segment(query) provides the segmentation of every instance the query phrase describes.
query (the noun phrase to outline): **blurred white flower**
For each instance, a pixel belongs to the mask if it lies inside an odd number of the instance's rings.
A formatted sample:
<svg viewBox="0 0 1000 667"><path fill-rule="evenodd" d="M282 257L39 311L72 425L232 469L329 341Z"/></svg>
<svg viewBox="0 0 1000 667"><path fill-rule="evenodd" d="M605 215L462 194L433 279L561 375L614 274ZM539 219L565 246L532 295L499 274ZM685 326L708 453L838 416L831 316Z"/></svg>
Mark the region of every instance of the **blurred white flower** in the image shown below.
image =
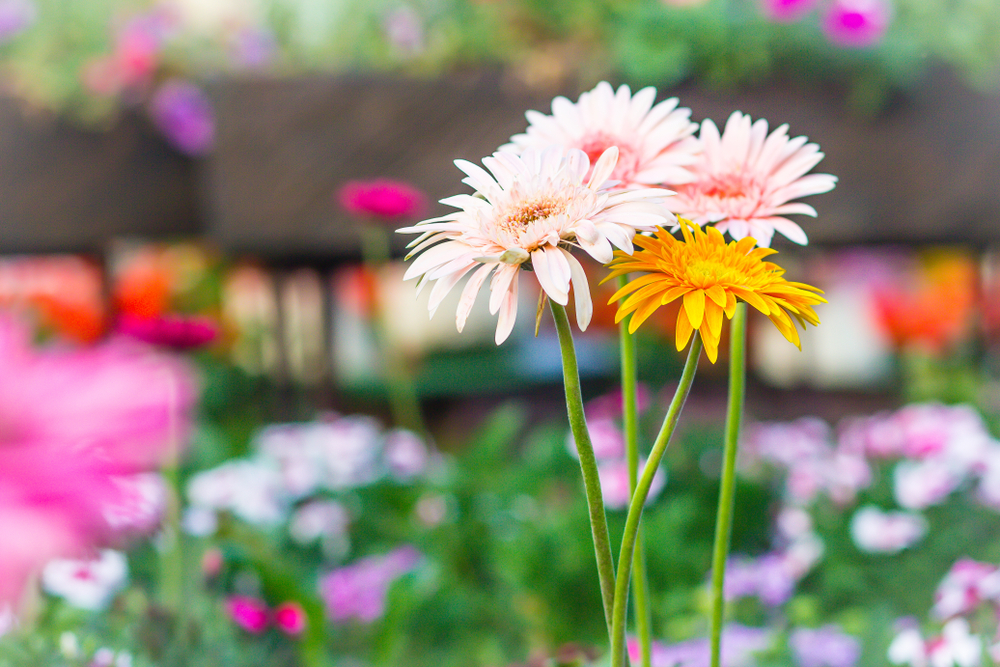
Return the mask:
<svg viewBox="0 0 1000 667"><path fill-rule="evenodd" d="M430 456L427 446L422 438L412 431L401 429L396 429L387 435L383 451L383 460L392 475L397 479L404 482L424 472L428 464Z"/></svg>
<svg viewBox="0 0 1000 667"><path fill-rule="evenodd" d="M289 522L289 533L296 542L302 545L306 545L324 537L339 535L345 533L350 523L350 515L346 509L341 503L331 500L315 500L304 504L295 510Z"/></svg>
<svg viewBox="0 0 1000 667"><path fill-rule="evenodd" d="M125 586L128 575L128 566L125 556L120 552L106 549L101 551L96 559L86 560L59 559L48 562L42 573L42 586L48 593L63 598L71 605L82 609L97 610L105 608L115 594Z"/></svg>
<svg viewBox="0 0 1000 667"><path fill-rule="evenodd" d="M920 541L926 534L928 528L926 520L920 514L898 511L884 512L876 506L868 505L858 510L852 518L850 528L852 538L857 548L870 553L896 553Z"/></svg>
<svg viewBox="0 0 1000 667"><path fill-rule="evenodd" d="M159 526L167 502L167 490L162 476L158 473L142 473L117 477L112 480L121 492L115 503L105 506L104 516L110 526L116 531L124 531L149 534Z"/></svg>
<svg viewBox="0 0 1000 667"><path fill-rule="evenodd" d="M960 559L952 567L940 583L935 593L935 601L932 611L933 615L942 620L969 613L986 600L996 600L1000 595L1000 568L996 565L979 562L969 559Z"/></svg>
<svg viewBox="0 0 1000 667"><path fill-rule="evenodd" d="M937 460L926 460L919 462L905 460L896 465L894 472L894 496L899 505L906 509L917 510L938 504L962 483L962 476L950 467Z"/></svg>
<svg viewBox="0 0 1000 667"><path fill-rule="evenodd" d="M235 460L194 475L188 483L187 494L192 505L219 511L228 511L251 524L271 524L281 521L288 509L281 478L277 471L253 461Z"/></svg>

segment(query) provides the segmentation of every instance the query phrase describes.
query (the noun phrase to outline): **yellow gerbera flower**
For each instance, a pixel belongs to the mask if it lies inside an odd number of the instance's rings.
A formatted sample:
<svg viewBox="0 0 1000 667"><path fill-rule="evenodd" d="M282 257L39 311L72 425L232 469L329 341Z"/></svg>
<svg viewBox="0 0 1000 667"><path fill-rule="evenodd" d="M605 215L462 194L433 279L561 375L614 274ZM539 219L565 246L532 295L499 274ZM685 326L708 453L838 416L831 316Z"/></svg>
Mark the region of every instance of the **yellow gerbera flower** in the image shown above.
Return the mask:
<svg viewBox="0 0 1000 667"><path fill-rule="evenodd" d="M634 243L641 248L632 255L617 250L609 267L613 270L605 280L633 272L646 272L617 291L609 303L629 295L620 305L616 317L616 323L632 313L629 329L632 333L659 307L683 296L683 306L679 312L676 330L676 349L683 350L695 329L701 333L706 352L712 363L716 362L724 313L731 320L739 298L767 316L787 339L801 349L800 340L792 316L805 328L806 321L818 326L819 320L812 306L826 301L818 288L785 280L783 268L762 259L777 252L769 248L757 248L755 239L748 237L726 244L722 234L713 227L703 229L686 219L679 219L684 240L680 241L660 227L653 237L635 236Z"/></svg>

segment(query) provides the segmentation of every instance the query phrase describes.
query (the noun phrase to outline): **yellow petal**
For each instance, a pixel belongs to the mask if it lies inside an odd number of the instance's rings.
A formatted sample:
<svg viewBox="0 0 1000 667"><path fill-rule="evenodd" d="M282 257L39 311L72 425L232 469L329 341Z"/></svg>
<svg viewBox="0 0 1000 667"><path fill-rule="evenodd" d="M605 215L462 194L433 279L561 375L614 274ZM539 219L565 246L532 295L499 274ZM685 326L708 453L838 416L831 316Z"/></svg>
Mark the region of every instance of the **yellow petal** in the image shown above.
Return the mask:
<svg viewBox="0 0 1000 667"><path fill-rule="evenodd" d="M653 299L645 303L633 314L628 327L629 333L634 333L638 328L659 306L658 300Z"/></svg>
<svg viewBox="0 0 1000 667"><path fill-rule="evenodd" d="M701 328L702 331L708 330L711 336L714 340L718 341L721 335L721 331L723 320L723 309L714 302L710 301L706 303L705 314L705 320Z"/></svg>
<svg viewBox="0 0 1000 667"><path fill-rule="evenodd" d="M726 307L727 299L726 290L719 285L713 285L705 291L708 297L722 308Z"/></svg>
<svg viewBox="0 0 1000 667"><path fill-rule="evenodd" d="M705 308L705 293L701 290L693 290L684 295L683 305L690 323L693 328L700 328Z"/></svg>
<svg viewBox="0 0 1000 667"><path fill-rule="evenodd" d="M685 308L681 308L678 315L675 340L678 352L683 349L687 343L693 331L693 328L685 312Z"/></svg>
<svg viewBox="0 0 1000 667"><path fill-rule="evenodd" d="M732 290L735 294L737 296L745 301L750 305L759 310L763 315L770 315L770 309L768 305L759 295L752 291L747 289L734 287Z"/></svg>
<svg viewBox="0 0 1000 667"><path fill-rule="evenodd" d="M658 274L648 274L630 282L621 288L609 299L608 303L610 304L618 300L627 294L647 285L663 280L662 276Z"/></svg>

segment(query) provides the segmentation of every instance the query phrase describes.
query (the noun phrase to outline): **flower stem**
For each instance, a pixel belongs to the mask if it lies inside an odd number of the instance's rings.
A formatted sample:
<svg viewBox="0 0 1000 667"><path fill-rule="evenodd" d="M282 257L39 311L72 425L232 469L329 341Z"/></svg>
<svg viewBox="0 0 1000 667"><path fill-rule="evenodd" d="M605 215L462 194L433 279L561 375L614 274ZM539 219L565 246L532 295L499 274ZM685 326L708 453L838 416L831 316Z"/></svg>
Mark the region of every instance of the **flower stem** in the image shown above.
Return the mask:
<svg viewBox="0 0 1000 667"><path fill-rule="evenodd" d="M628 320L619 323L619 331L624 432L629 471L630 497L634 494L637 486L639 458L638 437L637 380L637 355L634 335L628 332ZM632 567L634 609L636 617L636 631L639 639L641 654L641 667L651 667L651 616L648 597L649 593L645 562L644 540L640 524L637 535ZM619 287L624 287L628 282L628 275L621 275L618 280Z"/></svg>
<svg viewBox="0 0 1000 667"><path fill-rule="evenodd" d="M731 323L730 370L723 463L713 555L711 590L712 611L711 616L711 656L710 667L720 667L722 627L724 602L724 576L730 538L734 504L736 456L745 394L745 361L747 308L745 303L739 301Z"/></svg>
<svg viewBox="0 0 1000 667"><path fill-rule="evenodd" d="M614 599L614 607L612 619L612 646L611 667L623 667L625 663L625 626L630 574L629 566L633 558L642 512L652 481L676 426L681 411L689 393L703 346L700 336L695 333L681 377L670 405L630 502L621 547Z"/></svg>
<svg viewBox="0 0 1000 667"><path fill-rule="evenodd" d="M423 436L427 434L413 377L399 349L392 345L389 339L380 295L376 293L376 301L374 309L373 324L378 350L383 360L387 396L395 425L409 429ZM365 264L372 274L377 276L378 270L388 262L391 256L390 236L385 228L376 224L361 224L362 256Z"/></svg>
<svg viewBox="0 0 1000 667"><path fill-rule="evenodd" d="M610 631L612 614L614 603L615 573L596 459L585 420L576 354L568 318L564 307L550 300L550 306L555 323L561 350L568 417L572 434L578 451L588 505L606 623Z"/></svg>

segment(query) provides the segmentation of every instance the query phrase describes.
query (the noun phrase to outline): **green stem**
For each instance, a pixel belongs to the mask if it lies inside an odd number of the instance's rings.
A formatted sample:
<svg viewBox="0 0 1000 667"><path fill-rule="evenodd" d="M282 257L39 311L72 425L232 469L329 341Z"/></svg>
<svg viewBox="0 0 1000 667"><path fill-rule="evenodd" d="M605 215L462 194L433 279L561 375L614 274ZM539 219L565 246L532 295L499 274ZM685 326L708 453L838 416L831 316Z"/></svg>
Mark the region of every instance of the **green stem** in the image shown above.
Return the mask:
<svg viewBox="0 0 1000 667"><path fill-rule="evenodd" d="M619 569L616 582L612 620L612 650L611 667L623 667L625 663L625 626L630 573L628 565L632 562L642 512L652 482L677 423L681 411L689 393L703 346L700 336L695 333L681 377L660 429L629 505L619 558Z"/></svg>
<svg viewBox="0 0 1000 667"><path fill-rule="evenodd" d="M393 419L397 426L401 426L423 435L427 433L413 378L399 349L392 345L389 339L381 302L377 295L374 311L373 324L377 345L385 366L385 380L388 400ZM366 223L361 225L362 256L365 264L374 274L389 261L391 254L390 236L385 228L374 223Z"/></svg>
<svg viewBox="0 0 1000 667"><path fill-rule="evenodd" d="M739 302L731 324L730 371L723 463L713 555L711 591L712 608L711 619L711 656L710 667L720 667L721 641L724 601L724 577L729 545L734 505L736 457L745 393L745 361L747 308L745 303Z"/></svg>
<svg viewBox="0 0 1000 667"><path fill-rule="evenodd" d="M634 494L637 486L639 458L638 437L637 380L637 358L635 336L628 332L628 320L619 323L619 332L621 363L623 414L626 450L629 469L630 498ZM636 629L639 640L641 653L641 667L651 667L651 617L647 573L646 574L644 541L641 525L636 540L636 548L633 556L632 571L633 600L636 619ZM628 275L621 275L618 280L619 287L624 287L628 282Z"/></svg>
<svg viewBox="0 0 1000 667"><path fill-rule="evenodd" d="M606 622L610 631L614 599L615 573L596 459L585 420L576 354L568 318L564 307L550 300L551 307L561 349L568 418L579 456L588 505Z"/></svg>

